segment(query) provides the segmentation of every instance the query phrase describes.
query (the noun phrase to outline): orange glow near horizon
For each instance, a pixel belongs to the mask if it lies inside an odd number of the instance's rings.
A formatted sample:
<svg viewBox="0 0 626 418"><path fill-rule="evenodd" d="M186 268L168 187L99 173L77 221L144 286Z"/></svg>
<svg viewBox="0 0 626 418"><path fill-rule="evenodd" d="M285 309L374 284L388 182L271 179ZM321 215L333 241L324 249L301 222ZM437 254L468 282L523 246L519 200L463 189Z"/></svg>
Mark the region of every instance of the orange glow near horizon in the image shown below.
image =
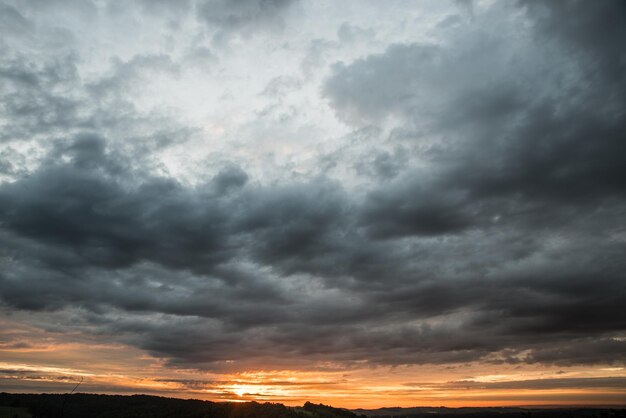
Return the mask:
<svg viewBox="0 0 626 418"><path fill-rule="evenodd" d="M171 397L238 402L250 401L283 403L292 406L302 405L306 401L347 408L363 408L427 406L460 407L465 406L566 405L626 405L626 369L622 367L549 367L538 365L515 365L482 363L478 362L452 365L388 366L346 368L336 364L325 364L290 370L263 370L262 365L255 370L238 370L236 362L228 362L221 372L175 367L136 348L118 344L105 344L89 339L78 342L68 342L44 331L3 320L0 324L5 335L19 335L24 344L18 345L0 344L0 392L68 392L83 378L79 392L118 394L147 394ZM544 382L558 382L553 387Z"/></svg>
<svg viewBox="0 0 626 418"><path fill-rule="evenodd" d="M533 387L533 383L543 379L571 379L626 378L626 371L623 367L595 368L586 367L550 368L529 365L519 366L477 363L442 366L433 365L350 369L290 370L276 370L217 373L169 367L161 360L147 355L139 350L122 345L41 343L17 348L0 347L2 377L0 381L0 390L12 392L67 392L82 378L83 382L78 392L132 394L141 393L171 397L240 402L244 401L277 402L292 406L302 405L306 401L348 408L364 408L426 406L445 406L449 407L476 406L552 405L626 405L626 387ZM522 385L518 388L505 388L512 382ZM503 382L504 387L489 387ZM524 382L531 382L525 388Z"/></svg>

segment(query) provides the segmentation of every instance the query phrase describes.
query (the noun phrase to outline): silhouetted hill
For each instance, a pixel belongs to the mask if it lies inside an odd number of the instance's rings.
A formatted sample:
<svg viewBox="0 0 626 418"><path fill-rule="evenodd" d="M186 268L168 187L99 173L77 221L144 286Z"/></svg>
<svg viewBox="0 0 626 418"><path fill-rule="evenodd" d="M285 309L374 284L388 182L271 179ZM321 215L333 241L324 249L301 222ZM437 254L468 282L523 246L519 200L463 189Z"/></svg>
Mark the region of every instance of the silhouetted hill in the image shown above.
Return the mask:
<svg viewBox="0 0 626 418"><path fill-rule="evenodd" d="M281 404L249 402L241 403L188 400L141 395L126 396L116 395L76 394L71 395L53 394L18 394L0 393L0 418L135 418L358 418L355 414L346 410L307 403L302 407L287 407Z"/></svg>
<svg viewBox="0 0 626 418"><path fill-rule="evenodd" d="M245 403L216 402L170 398L142 395L125 396L115 395L75 394L71 395L57 394L18 394L0 393L0 418L360 418L371 417L382 418L386 417L401 418L565 418L611 418L626 417L626 408L574 408L552 409L516 408L435 408L429 407L407 408L384 408L373 410L358 409L351 411L308 402L301 407L288 407L282 404L249 402Z"/></svg>
<svg viewBox="0 0 626 418"><path fill-rule="evenodd" d="M353 418L357 416L348 410L335 408L328 406L320 404L314 404L307 401L301 409L305 411L316 417L335 418Z"/></svg>

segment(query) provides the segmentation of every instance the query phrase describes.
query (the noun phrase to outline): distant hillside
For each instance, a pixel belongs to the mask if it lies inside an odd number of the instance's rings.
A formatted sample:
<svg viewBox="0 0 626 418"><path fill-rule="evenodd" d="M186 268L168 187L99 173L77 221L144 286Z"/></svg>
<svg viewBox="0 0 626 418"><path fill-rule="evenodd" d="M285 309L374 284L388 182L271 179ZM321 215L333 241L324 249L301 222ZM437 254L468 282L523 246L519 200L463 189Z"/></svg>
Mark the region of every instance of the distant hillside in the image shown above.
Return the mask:
<svg viewBox="0 0 626 418"><path fill-rule="evenodd" d="M18 394L0 393L0 418L358 418L355 414L346 410L308 403L301 407L287 407L281 404L249 402L245 403L217 402L194 400L186 400L142 395L126 396L83 394L64 395L60 394Z"/></svg>
<svg viewBox="0 0 626 418"><path fill-rule="evenodd" d="M355 409L351 412L373 418L532 418L599 418L626 417L626 409L622 408L554 408L550 409L530 408L504 407L467 407L457 408L435 407L419 407L407 408L393 407L391 408L367 409Z"/></svg>

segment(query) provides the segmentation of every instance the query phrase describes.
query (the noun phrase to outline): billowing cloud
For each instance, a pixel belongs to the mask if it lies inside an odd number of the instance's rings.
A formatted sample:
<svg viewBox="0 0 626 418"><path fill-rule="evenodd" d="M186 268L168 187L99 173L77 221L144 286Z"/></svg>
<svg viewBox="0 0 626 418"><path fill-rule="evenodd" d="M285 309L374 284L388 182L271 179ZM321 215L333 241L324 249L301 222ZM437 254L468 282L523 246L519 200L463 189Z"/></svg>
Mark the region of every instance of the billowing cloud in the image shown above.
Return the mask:
<svg viewBox="0 0 626 418"><path fill-rule="evenodd" d="M3 3L0 66L0 296L3 312L68 342L105 341L145 351L170 367L222 373L252 370L351 370L368 366L456 365L477 362L493 365L621 367L626 363L625 268L626 233L623 224L625 209L626 58L619 42L626 29L621 2L532 2L461 5L424 2L412 25L396 2L376 26L370 18L382 6L368 3L351 10L347 5L309 6L288 1L188 2L176 10L164 4L133 6L126 15L113 4L97 4L76 13L92 20L93 31L71 13L56 22L34 5ZM623 376L594 379L490 383L492 389L538 388L621 387ZM325 44L324 60L311 68L305 48ZM123 45L117 37L134 34L140 21L145 38ZM320 32L297 35L318 13ZM18 332L1 343L8 348L24 344ZM280 66L266 57L292 58ZM355 23L346 24L346 12L354 13ZM464 380L447 386L483 384Z"/></svg>

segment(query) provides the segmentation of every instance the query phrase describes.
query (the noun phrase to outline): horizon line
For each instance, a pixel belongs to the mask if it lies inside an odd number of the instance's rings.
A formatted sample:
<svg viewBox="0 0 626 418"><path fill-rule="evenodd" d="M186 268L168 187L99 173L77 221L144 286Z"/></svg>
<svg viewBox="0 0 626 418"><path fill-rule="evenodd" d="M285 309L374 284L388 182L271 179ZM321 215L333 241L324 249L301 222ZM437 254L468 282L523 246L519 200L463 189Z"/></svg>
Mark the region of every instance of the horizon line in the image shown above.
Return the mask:
<svg viewBox="0 0 626 418"><path fill-rule="evenodd" d="M398 409L402 410L413 409L504 409L508 408L529 409L571 409L575 408L580 409L626 409L626 402L623 404L538 404L504 405L466 406L418 405L405 407L397 406L383 406L375 408L347 408L324 403L318 403L309 401L305 401L300 405L296 406L288 405L282 402L274 402L267 400L243 400L230 399L216 400L158 395L145 393L134 393L130 394L94 392L76 392L72 393L66 392L18 392L0 391L0 394L21 395L57 395L61 396L86 395L109 396L123 396L127 397L136 396L142 396L181 400L184 401L196 401L216 403L238 403L279 404L289 408L295 408L302 407L307 403L351 411L375 411L391 409Z"/></svg>

